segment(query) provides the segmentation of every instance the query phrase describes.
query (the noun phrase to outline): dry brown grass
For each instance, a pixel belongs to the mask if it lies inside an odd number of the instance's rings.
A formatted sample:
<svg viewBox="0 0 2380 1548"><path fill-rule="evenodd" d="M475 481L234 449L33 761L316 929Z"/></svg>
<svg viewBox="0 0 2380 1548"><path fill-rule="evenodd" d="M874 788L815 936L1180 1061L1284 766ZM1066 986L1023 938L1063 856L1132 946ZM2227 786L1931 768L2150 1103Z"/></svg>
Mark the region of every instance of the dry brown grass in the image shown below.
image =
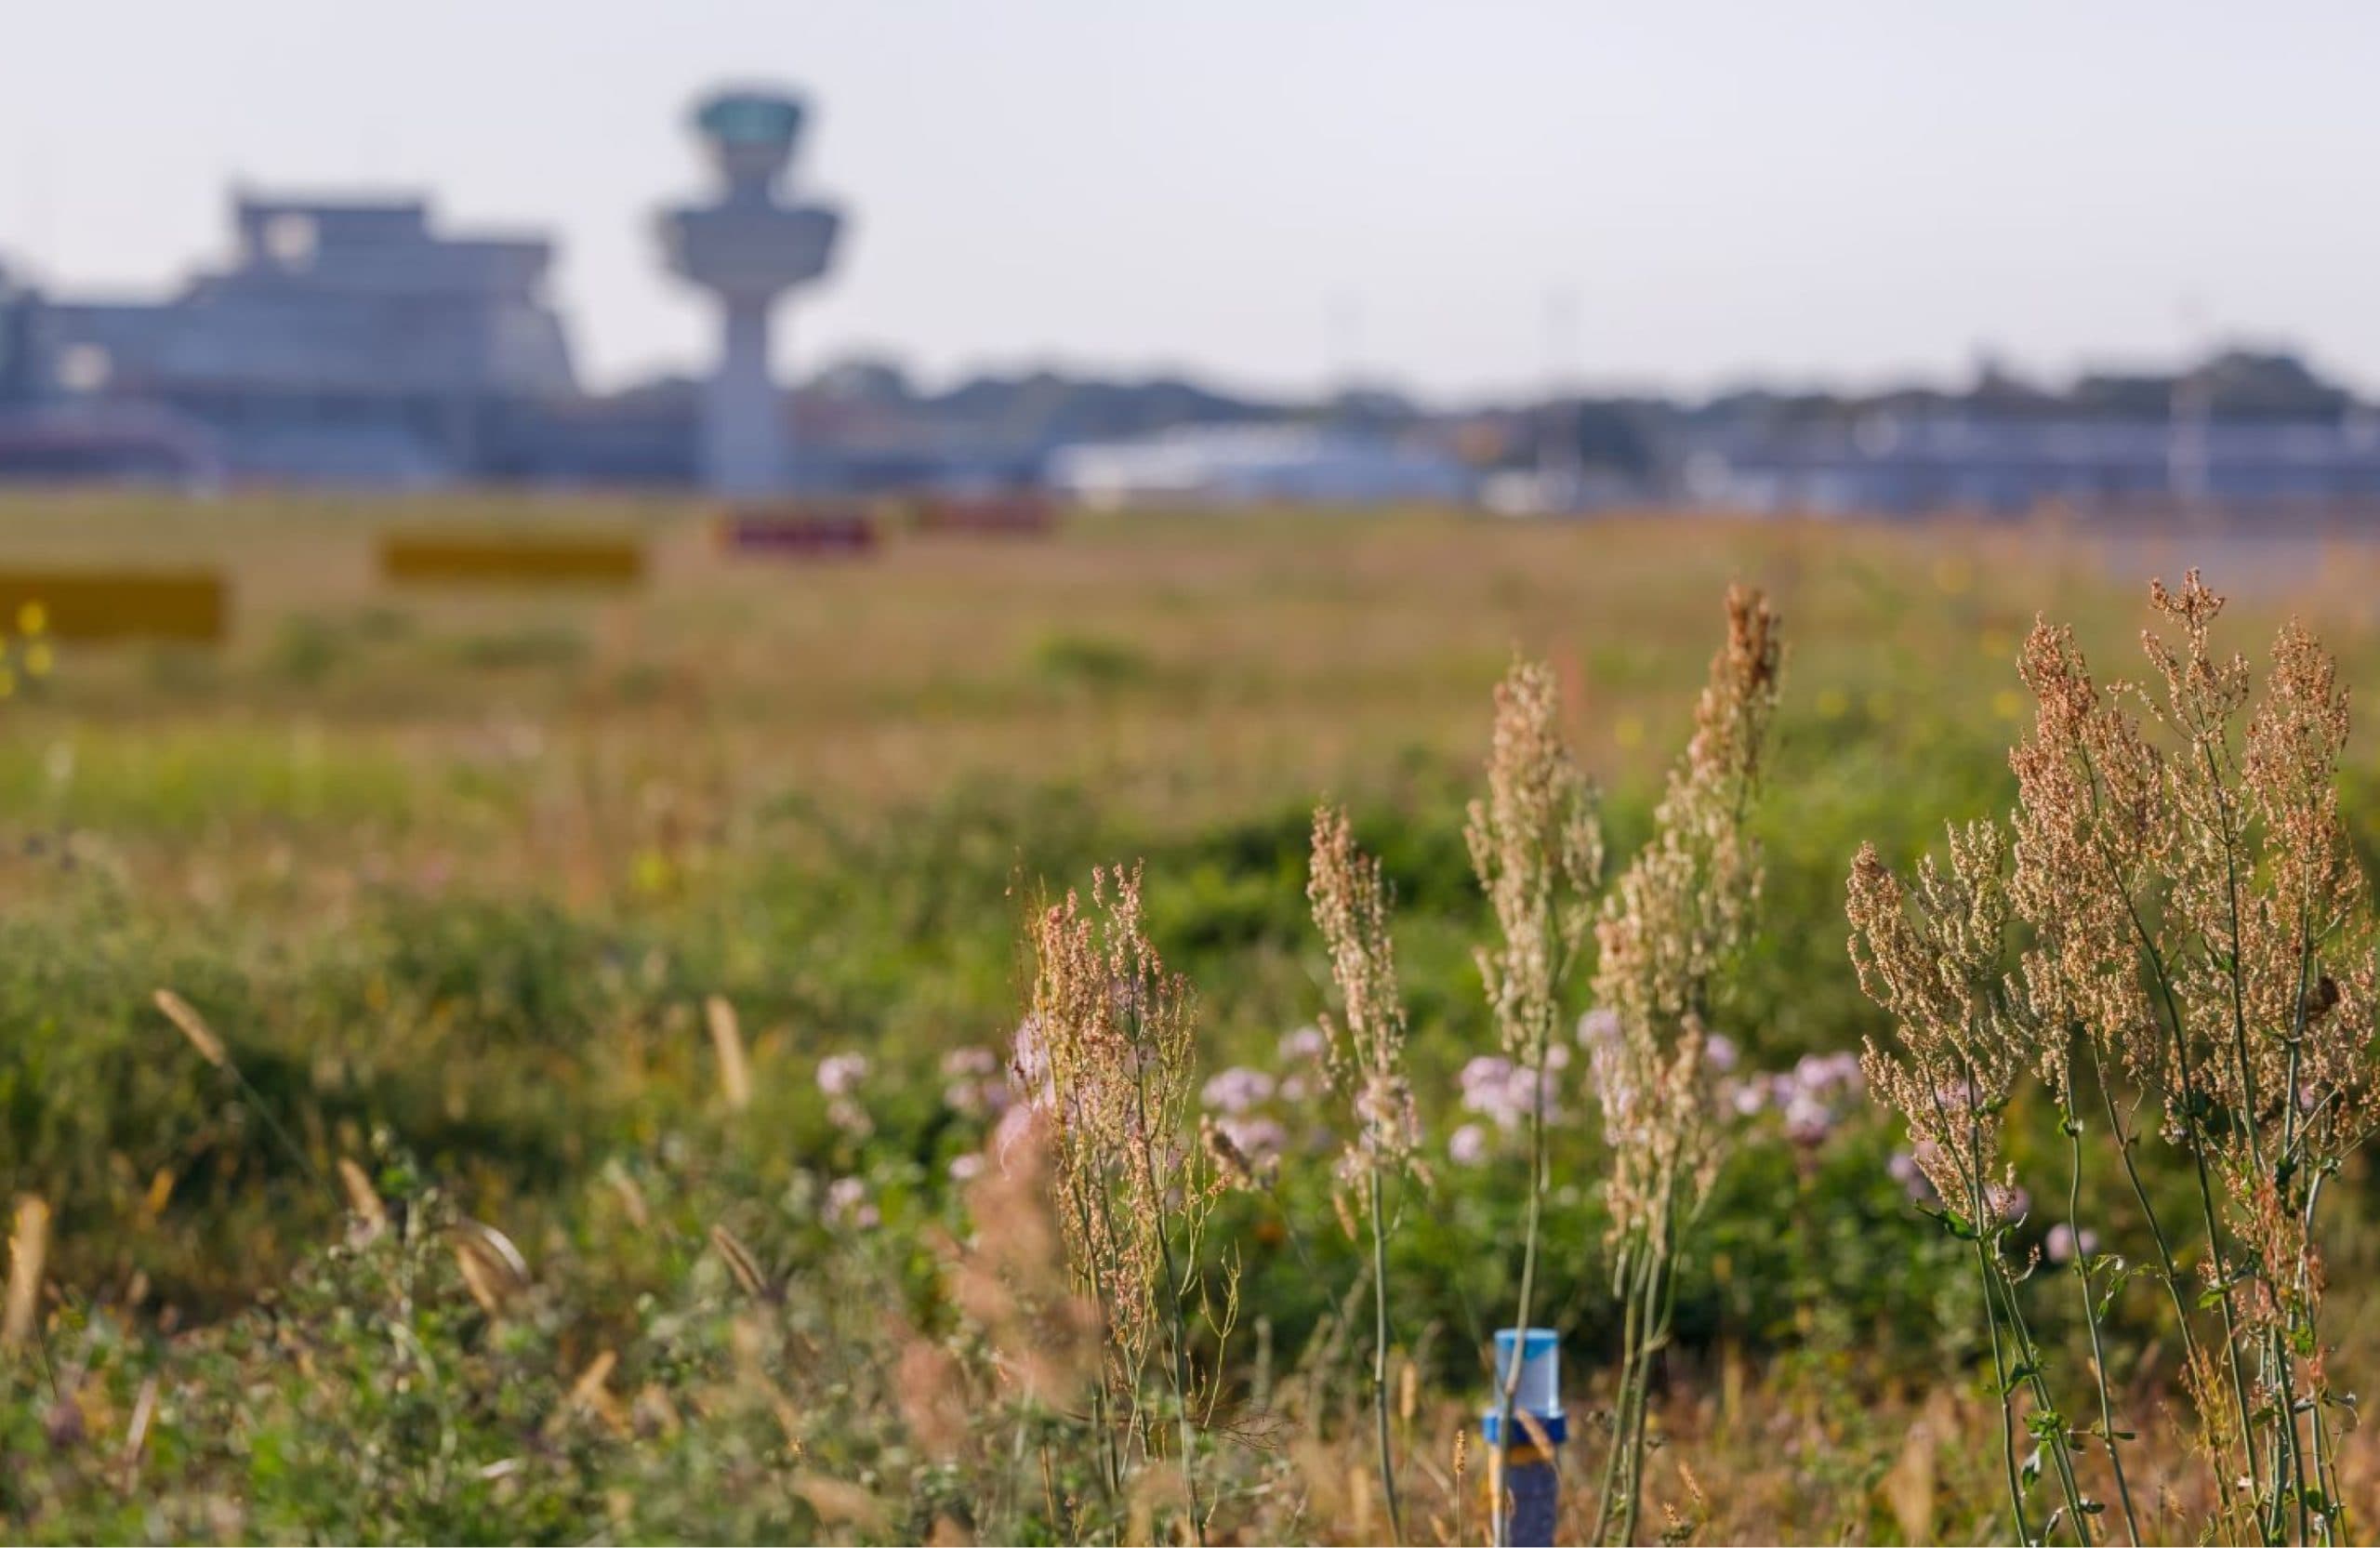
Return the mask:
<svg viewBox="0 0 2380 1548"><path fill-rule="evenodd" d="M1736 579L1760 584L1801 631L1800 694L1859 710L1954 701L1990 718L2033 608L2088 619L2130 591L2103 578L2161 570L2196 542L2104 544L2056 527L1884 529L1659 516L1543 526L1418 513L1384 518L1158 516L1078 521L1048 541L943 538L895 541L872 560L807 565L731 561L710 543L704 509L679 503L248 499L221 505L21 496L0 500L0 561L220 563L235 577L236 639L220 655L172 657L143 647L77 647L51 700L13 708L20 736L0 754L0 782L48 809L135 815L112 840L128 864L165 866L171 887L226 906L259 877L195 874L180 844L142 834L139 783L166 771L193 785L286 786L324 842L305 911L337 907L339 880L397 866L378 836L399 813L438 812L405 865L498 885L537 884L585 902L615 885L641 843L731 843L759 802L790 787L842 811L877 812L985 777L1098 787L1106 802L1188 826L1266 801L1374 785L1408 752L1467 761L1479 696L1515 648L1562 663L1565 728L1588 765L1620 779L1648 779L1683 725L1704 600ZM654 582L626 597L390 590L372 574L372 540L380 527L476 517L491 522L632 525L651 536ZM2380 629L2372 597L2348 583L2361 550L2301 544L2255 553L2246 600L2286 593L2351 660ZM331 633L339 657L315 679L284 669L293 631ZM266 814L251 799L222 817L262 828L259 873L287 842L289 811ZM460 773L503 792L500 802L456 803L450 787ZM512 642L528 658L517 667L468 664Z"/></svg>

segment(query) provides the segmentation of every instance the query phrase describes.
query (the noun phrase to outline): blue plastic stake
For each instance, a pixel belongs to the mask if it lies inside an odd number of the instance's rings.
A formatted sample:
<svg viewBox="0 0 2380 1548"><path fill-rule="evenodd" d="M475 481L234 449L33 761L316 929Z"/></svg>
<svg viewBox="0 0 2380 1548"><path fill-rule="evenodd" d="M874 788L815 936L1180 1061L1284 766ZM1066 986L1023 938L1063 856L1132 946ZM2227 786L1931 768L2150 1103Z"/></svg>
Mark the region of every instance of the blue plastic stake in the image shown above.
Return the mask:
<svg viewBox="0 0 2380 1548"><path fill-rule="evenodd" d="M1498 1408L1492 1406L1484 1417L1482 1427L1489 1448L1489 1475L1498 1527L1493 1540L1514 1548L1552 1548L1558 1511L1558 1448L1567 1442L1567 1418L1560 1405L1558 1336L1552 1329L1501 1330L1495 1334L1496 1391L1500 1396L1517 1362L1520 1374L1514 1403L1514 1434L1507 1439L1500 1435Z"/></svg>

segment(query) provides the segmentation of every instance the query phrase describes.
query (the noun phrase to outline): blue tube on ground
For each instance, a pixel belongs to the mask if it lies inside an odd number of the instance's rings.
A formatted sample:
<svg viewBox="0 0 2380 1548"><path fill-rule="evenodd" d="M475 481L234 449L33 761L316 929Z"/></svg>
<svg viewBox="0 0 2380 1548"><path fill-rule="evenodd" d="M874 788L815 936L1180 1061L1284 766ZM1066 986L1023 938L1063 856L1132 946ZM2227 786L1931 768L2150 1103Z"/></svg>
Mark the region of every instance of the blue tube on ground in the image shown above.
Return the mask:
<svg viewBox="0 0 2380 1548"><path fill-rule="evenodd" d="M1504 1453L1502 1503L1506 1511L1502 1539L1512 1548L1553 1548L1558 1511L1558 1470L1554 1453L1523 1444Z"/></svg>
<svg viewBox="0 0 2380 1548"><path fill-rule="evenodd" d="M1558 1448L1567 1441L1567 1420L1559 1399L1558 1336L1552 1329L1501 1330L1495 1335L1498 1403L1484 1417L1483 1429L1490 1449L1491 1510L1496 1517L1495 1541L1514 1548L1552 1548L1558 1514L1559 1489ZM1500 1435L1501 1395L1517 1362L1520 1377L1514 1392L1513 1436Z"/></svg>

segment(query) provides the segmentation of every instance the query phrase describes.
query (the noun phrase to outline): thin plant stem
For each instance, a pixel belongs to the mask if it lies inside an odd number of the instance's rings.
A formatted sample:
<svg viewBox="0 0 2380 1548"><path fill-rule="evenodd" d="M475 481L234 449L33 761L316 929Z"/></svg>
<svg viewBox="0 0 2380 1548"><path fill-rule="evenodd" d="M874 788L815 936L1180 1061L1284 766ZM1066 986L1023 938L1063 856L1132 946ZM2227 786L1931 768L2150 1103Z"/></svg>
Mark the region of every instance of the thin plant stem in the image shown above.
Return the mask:
<svg viewBox="0 0 2380 1548"><path fill-rule="evenodd" d="M2215 792L2226 871L2230 930L2226 955L2233 1011L2234 1048L2241 1083L2243 1124L2252 1162L2260 1172L2262 1168L2255 1114L2256 1104L2252 1062L2248 1052L2244 983L2241 942L2241 930L2236 838L2231 805L2215 762L2213 746L2202 727L2197 730L2211 788Z"/></svg>
<svg viewBox="0 0 2380 1548"><path fill-rule="evenodd" d="M2014 1452L2016 1425L2014 1398L2016 1383L2003 1352L2001 1308L1995 1287L1997 1265L1987 1223L1996 1213L1983 1163L1982 1135L1978 1122L1979 1092L1976 1068L1962 1051L1961 1068L1964 1090L1965 1165L1964 1178L1980 1285L1993 1357L1996 1393L2001 1403L2003 1458L2020 1543L2035 1542L2025 1515ZM2016 1354L2020 1365L2031 1364L2025 1341L2019 1339ZM1937 1114L1946 1118L1938 1091L1935 1097ZM2016 1338L2016 1329L2012 1321L2009 1334Z"/></svg>
<svg viewBox="0 0 2380 1548"><path fill-rule="evenodd" d="M1992 1305L1991 1269L1984 1242L1978 1232L1974 1241L1977 1274L1985 1297L1986 1316L1993 1361L1994 1387L2002 1408L2001 1432L2004 1475L2018 1543L2030 1544L2036 1541L2027 1518L2015 1457L2013 1385L2009 1381L1998 1319Z"/></svg>
<svg viewBox="0 0 2380 1548"><path fill-rule="evenodd" d="M1495 1442L1499 1462L1511 1448L1514 1409L1533 1299L1545 1178L1544 1107L1545 1104L1544 1049L1547 1039L1543 1027L1532 1041L1530 1070L1533 1085L1530 1129L1530 1182L1525 1219L1523 1265L1518 1295L1514 1350L1507 1370L1501 1372L1497 1411L1498 1425ZM1493 1515L1493 1548L1505 1548L1508 1539L1508 1509L1501 1496L1508 1486L1507 1470L1500 1465L1493 1470L1499 1495Z"/></svg>
<svg viewBox="0 0 2380 1548"><path fill-rule="evenodd" d="M1646 1413L1648 1398L1652 1358L1667 1342L1673 1307L1675 1277L1670 1274L1667 1248L1656 1253L1649 1272L1648 1304L1655 1309L1646 1323L1645 1350L1637 1364L1632 1418L1629 1432L1629 1480L1624 1499L1620 1541L1633 1543L1641 1503L1645 1454Z"/></svg>
<svg viewBox="0 0 2380 1548"><path fill-rule="evenodd" d="M2230 1277L2215 1211L2202 1139L2193 1122L2187 1132L2204 1215L2225 1334L2226 1350L2252 1495L2261 1495L2261 1471L2244 1372L2241 1361ZM2188 1032L2162 955L2111 854L2107 853L2104 840L2098 846L2101 860L2124 904L2127 918L2157 986L2174 1039L2176 1065L2185 1094L2196 1094L2197 1087L2189 1058ZM2082 758L2095 813L2099 803L2100 780L2095 761L2085 751Z"/></svg>
<svg viewBox="0 0 2380 1548"><path fill-rule="evenodd" d="M2125 1132L2096 1041L2090 1041L2096 1084L2099 1087L2119 1156L2141 1210L2159 1257L2161 1280L2167 1290L2176 1318L2187 1361L2197 1359L2197 1342L2179 1287L2179 1272L2161 1222L2141 1178L2132 1153L2137 1137Z"/></svg>
<svg viewBox="0 0 2380 1548"><path fill-rule="evenodd" d="M1995 1245L1989 1256L1993 1265L2003 1309L2015 1344L2020 1373L2041 1411L2061 1416L2042 1370L2039 1346L2021 1310L2015 1280L2005 1268ZM2078 1543L2088 1548L2093 1539L2088 1528L2089 1516L2072 1464L2071 1451L2063 1428L2042 1437L2042 1445L2052 1460Z"/></svg>
<svg viewBox="0 0 2380 1548"><path fill-rule="evenodd" d="M2261 1496L2263 1473L2240 1346L2230 1272L2214 1200L2203 1137L2194 1118L2185 1131L2207 1235L2224 1330L2227 1359L2247 1463L2252 1497ZM2200 1094L2189 1055L2188 1033L2162 956L2127 892L2125 897L2127 911L2163 1001L2174 1039L2177 1070L2186 1097Z"/></svg>
<svg viewBox="0 0 2380 1548"><path fill-rule="evenodd" d="M2309 1393L2311 1438L2317 1484L2322 1493L2325 1507L2320 1516L2322 1536L2326 1542L2337 1541L2339 1519L2346 1507L2339 1495L2334 1465L2331 1457L2324 1409L2325 1391L2319 1385ZM2330 1173L2319 1171L2308 1185L2303 1229L2310 1241L2315 1210L2322 1185ZM2307 1292L2308 1266L2302 1258L2299 1266L2300 1294ZM2306 1316L2308 1335L2316 1333L2314 1317L2310 1306Z"/></svg>
<svg viewBox="0 0 2380 1548"><path fill-rule="evenodd" d="M1379 1470L1392 1541L1401 1546L1404 1541L1392 1449L1388 1372L1389 1324L1386 1282L1385 1234L1382 1208L1380 1169L1374 1164L1368 1173L1375 1301L1375 1330L1373 1381Z"/></svg>
<svg viewBox="0 0 2380 1548"><path fill-rule="evenodd" d="M1645 1310L1644 1303L1646 1276L1638 1266L1644 1256L1632 1250L1623 1251L1620 1273L1623 1305L1623 1331L1620 1372L1613 1401L1612 1431L1595 1511L1593 1534L1600 1542L1609 1526L1619 1475L1626 1448L1626 1431L1630 1396L1639 1356L1640 1326Z"/></svg>
<svg viewBox="0 0 2380 1548"><path fill-rule="evenodd" d="M1108 1398L1107 1363L1116 1357L1113 1348L1113 1316L1103 1283L1096 1275L1081 1276L1088 1280L1096 1313L1102 1348L1100 1380L1092 1385L1091 1396L1094 1425L1100 1435L1103 1478L1112 1505L1120 1495L1124 1465L1116 1442L1115 1422ZM1068 1188L1086 1241L1091 1239L1089 1209L1079 1188Z"/></svg>
<svg viewBox="0 0 2380 1548"><path fill-rule="evenodd" d="M2070 1141L2071 1157L2069 1200L2069 1226L2072 1256L2082 1304L2101 1414L2101 1439L2106 1447L2128 1536L2135 1548L2140 1543L2139 1527L2122 1463L2101 1338L2100 1321L2095 1303L2087 1253L2083 1250L2080 1220L2080 1197L2083 1158L2082 1125L2075 1113L2073 1076L2070 1058L2061 1062L2063 1094L2061 1116Z"/></svg>
<svg viewBox="0 0 2380 1548"><path fill-rule="evenodd" d="M1170 1347L1169 1373L1175 1399L1182 1469L1194 1538L1204 1548L1206 1530L1197 1479L1195 1426L1191 1410L1191 1383L1182 1301L1190 1287L1188 1278L1177 1274L1170 1233L1160 1217L1156 1234L1166 1290L1166 1315ZM1162 1206L1165 1192L1157 1180L1153 1147L1157 1142L1149 1131L1144 1076L1136 1066L1134 1077L1135 1110L1141 1120L1142 1143L1139 1153L1149 1195Z"/></svg>

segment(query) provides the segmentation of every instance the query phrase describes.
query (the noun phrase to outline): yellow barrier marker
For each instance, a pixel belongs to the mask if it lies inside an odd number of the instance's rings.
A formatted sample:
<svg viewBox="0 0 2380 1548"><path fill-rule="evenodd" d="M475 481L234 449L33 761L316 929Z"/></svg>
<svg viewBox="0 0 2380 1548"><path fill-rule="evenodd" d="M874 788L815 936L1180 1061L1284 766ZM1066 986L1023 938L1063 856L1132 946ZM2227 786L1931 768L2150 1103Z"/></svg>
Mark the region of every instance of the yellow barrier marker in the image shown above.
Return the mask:
<svg viewBox="0 0 2380 1548"><path fill-rule="evenodd" d="M229 631L229 588L217 572L120 569L36 570L0 569L0 618L39 619L38 633L68 641L144 639L218 643Z"/></svg>
<svg viewBox="0 0 2380 1548"><path fill-rule="evenodd" d="M645 557L641 542L628 538L586 536L442 534L390 535L380 538L379 567L382 578L394 583L556 587L624 587L636 585L644 577Z"/></svg>

